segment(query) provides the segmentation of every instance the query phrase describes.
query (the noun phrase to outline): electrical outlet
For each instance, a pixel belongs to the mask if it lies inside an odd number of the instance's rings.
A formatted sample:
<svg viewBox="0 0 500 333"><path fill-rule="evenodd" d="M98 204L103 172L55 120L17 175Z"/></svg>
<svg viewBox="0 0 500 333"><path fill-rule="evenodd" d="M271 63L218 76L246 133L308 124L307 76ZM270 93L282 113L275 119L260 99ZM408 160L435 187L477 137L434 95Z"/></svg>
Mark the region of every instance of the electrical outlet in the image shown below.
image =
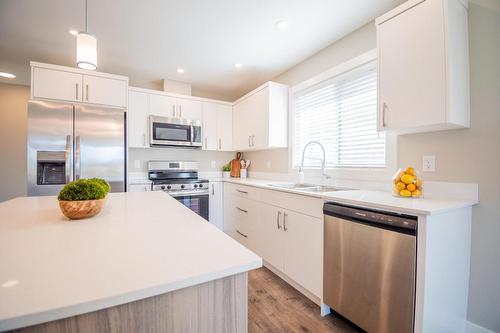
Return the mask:
<svg viewBox="0 0 500 333"><path fill-rule="evenodd" d="M141 161L139 160L134 160L134 168L136 169L140 169L141 165Z"/></svg>
<svg viewBox="0 0 500 333"><path fill-rule="evenodd" d="M435 156L431 155L433 156L423 156L423 171L426 172L435 172L436 167L435 163L436 164Z"/></svg>
<svg viewBox="0 0 500 333"><path fill-rule="evenodd" d="M211 161L211 168L214 169L216 168L216 161Z"/></svg>
<svg viewBox="0 0 500 333"><path fill-rule="evenodd" d="M271 169L271 161L269 160L267 160L266 167L267 165L267 169Z"/></svg>

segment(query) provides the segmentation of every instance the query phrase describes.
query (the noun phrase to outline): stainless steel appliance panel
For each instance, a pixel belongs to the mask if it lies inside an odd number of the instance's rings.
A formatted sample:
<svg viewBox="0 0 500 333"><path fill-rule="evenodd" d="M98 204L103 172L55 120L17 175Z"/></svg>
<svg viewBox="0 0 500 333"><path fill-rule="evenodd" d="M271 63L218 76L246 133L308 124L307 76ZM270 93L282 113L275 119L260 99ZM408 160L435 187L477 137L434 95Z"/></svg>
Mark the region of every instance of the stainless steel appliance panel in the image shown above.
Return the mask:
<svg viewBox="0 0 500 333"><path fill-rule="evenodd" d="M400 333L413 332L415 281L416 239L414 235L407 234L352 221L329 215L325 215L324 270L324 302L337 312L368 332L395 332Z"/></svg>
<svg viewBox="0 0 500 333"><path fill-rule="evenodd" d="M125 121L124 109L120 109L77 105L75 108L75 145L74 168L75 180L82 178L104 178L111 186L111 192L123 192L125 187Z"/></svg>
<svg viewBox="0 0 500 333"><path fill-rule="evenodd" d="M43 101L28 101L28 127L27 150L27 175L28 187L27 191L29 196L49 195L56 195L65 184L49 184L52 183L60 183L57 181L52 182L46 180L53 177L55 169L60 167L64 173L65 183L71 181L73 176L73 159L72 155L73 139L73 105L67 104L54 103Z"/></svg>
<svg viewBox="0 0 500 333"><path fill-rule="evenodd" d="M173 118L150 115L149 123L150 127L150 146L177 146L189 148L198 148L202 146L202 123L198 120L192 120L181 118Z"/></svg>

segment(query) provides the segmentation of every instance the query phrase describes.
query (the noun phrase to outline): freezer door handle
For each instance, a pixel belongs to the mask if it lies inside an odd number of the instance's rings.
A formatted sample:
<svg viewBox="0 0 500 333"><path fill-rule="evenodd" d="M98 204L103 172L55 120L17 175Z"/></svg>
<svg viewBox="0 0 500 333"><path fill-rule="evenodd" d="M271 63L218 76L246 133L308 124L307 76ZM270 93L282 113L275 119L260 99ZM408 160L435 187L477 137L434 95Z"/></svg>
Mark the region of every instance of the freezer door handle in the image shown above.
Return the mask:
<svg viewBox="0 0 500 333"><path fill-rule="evenodd" d="M72 136L67 134L66 139L65 159L65 182L68 183L71 181L71 160L72 140Z"/></svg>
<svg viewBox="0 0 500 333"><path fill-rule="evenodd" d="M81 175L81 159L80 140L81 142L80 136L76 136L75 149L75 180L79 180Z"/></svg>

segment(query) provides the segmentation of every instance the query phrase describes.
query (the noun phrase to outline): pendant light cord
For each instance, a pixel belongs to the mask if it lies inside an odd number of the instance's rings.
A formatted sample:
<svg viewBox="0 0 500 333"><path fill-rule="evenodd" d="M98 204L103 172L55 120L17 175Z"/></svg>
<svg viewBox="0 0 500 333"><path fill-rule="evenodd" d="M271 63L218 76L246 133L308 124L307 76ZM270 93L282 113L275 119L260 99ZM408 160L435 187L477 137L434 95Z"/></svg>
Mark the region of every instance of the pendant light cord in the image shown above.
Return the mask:
<svg viewBox="0 0 500 333"><path fill-rule="evenodd" d="M85 0L85 32L88 33L88 2L89 1Z"/></svg>

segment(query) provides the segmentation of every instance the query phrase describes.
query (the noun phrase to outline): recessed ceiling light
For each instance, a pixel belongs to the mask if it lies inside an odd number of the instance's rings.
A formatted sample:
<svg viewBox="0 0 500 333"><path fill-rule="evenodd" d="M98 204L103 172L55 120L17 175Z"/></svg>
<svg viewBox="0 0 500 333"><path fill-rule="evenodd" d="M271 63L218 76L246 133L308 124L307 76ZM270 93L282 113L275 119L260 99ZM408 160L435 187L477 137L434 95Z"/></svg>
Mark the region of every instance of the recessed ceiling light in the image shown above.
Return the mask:
<svg viewBox="0 0 500 333"><path fill-rule="evenodd" d="M78 33L78 31L73 29L69 29L71 30L68 30L68 33L74 36L76 36Z"/></svg>
<svg viewBox="0 0 500 333"><path fill-rule="evenodd" d="M184 73L184 69L180 68L177 68L177 73L182 74Z"/></svg>
<svg viewBox="0 0 500 333"><path fill-rule="evenodd" d="M289 22L285 20L281 19L276 21L275 24L276 29L283 31L284 30L288 29L289 25Z"/></svg>
<svg viewBox="0 0 500 333"><path fill-rule="evenodd" d="M0 72L0 77L8 78L12 79L10 78L14 78L17 76L11 73L4 72Z"/></svg>
<svg viewBox="0 0 500 333"><path fill-rule="evenodd" d="M243 65L240 63L236 63L235 62L234 67L238 69L242 68Z"/></svg>

